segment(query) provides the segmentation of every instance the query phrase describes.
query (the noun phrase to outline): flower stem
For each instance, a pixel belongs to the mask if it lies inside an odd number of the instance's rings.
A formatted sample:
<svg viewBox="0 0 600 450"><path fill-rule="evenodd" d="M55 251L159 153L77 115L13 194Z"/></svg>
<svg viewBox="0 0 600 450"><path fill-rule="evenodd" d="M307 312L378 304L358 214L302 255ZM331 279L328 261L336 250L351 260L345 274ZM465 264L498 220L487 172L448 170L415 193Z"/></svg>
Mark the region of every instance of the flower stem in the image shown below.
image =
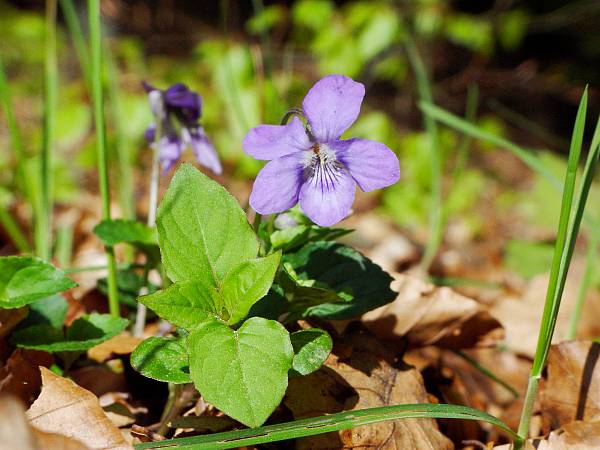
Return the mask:
<svg viewBox="0 0 600 450"><path fill-rule="evenodd" d="M170 421L175 416L179 409L179 399L183 391L185 384L173 384L169 383L169 395L162 414L160 427L157 433L164 436L168 430Z"/></svg>
<svg viewBox="0 0 600 450"><path fill-rule="evenodd" d="M57 67L56 34L56 24L57 4L56 0L46 0L45 27L45 53L44 76L44 134L40 162L40 188L39 203L36 209L35 236L36 251L39 257L45 260L51 260L52 234L52 212L53 208L52 191L52 155L55 149L55 142L58 72Z"/></svg>
<svg viewBox="0 0 600 450"><path fill-rule="evenodd" d="M158 204L158 193L160 181L160 149L159 145L162 137L162 115L165 113L162 110L162 103L159 103L158 109L155 113L156 119L154 142L152 146L152 156L151 175L149 189L149 200L147 220L147 225L153 228L156 224L156 216ZM143 335L146 319L147 311L146 306L139 301L137 307L136 321L134 327L134 334L137 338ZM147 292L148 286L149 269L144 270L144 277L143 290ZM145 295L141 291L139 295Z"/></svg>
<svg viewBox="0 0 600 450"><path fill-rule="evenodd" d="M110 193L108 170L108 162L105 138L105 127L103 107L102 70L102 52L100 6L99 0L88 0L88 14L91 50L91 80L96 134L97 160L100 192L102 203L102 220L111 220ZM117 270L113 246L105 246L108 269L108 286L109 310L112 316L119 316L119 303L117 283Z"/></svg>
<svg viewBox="0 0 600 450"><path fill-rule="evenodd" d="M426 273L434 260L442 240L443 228L442 205L442 162L439 147L437 126L435 120L425 113L423 117L426 132L429 138L430 150L431 179L430 192L429 219L430 231L424 254L420 264L422 271ZM404 43L408 58L416 80L418 93L421 101L433 103L433 97L427 69L411 36L407 32Z"/></svg>

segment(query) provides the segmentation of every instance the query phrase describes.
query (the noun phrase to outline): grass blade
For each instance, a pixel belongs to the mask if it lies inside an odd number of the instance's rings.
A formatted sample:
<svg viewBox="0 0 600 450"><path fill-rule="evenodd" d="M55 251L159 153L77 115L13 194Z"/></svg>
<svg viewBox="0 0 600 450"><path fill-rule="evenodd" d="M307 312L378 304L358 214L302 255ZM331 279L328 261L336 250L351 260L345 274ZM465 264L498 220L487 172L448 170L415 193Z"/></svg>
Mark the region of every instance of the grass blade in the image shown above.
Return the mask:
<svg viewBox="0 0 600 450"><path fill-rule="evenodd" d="M100 6L99 0L88 0L88 14L90 34L91 54L91 81L96 135L97 157L100 190L102 203L102 220L111 220L110 196L107 152L105 138L105 129L103 105L102 72L102 52ZM119 298L118 300L116 261L112 246L105 246L108 269L108 279L109 309L112 316L119 316Z"/></svg>
<svg viewBox="0 0 600 450"><path fill-rule="evenodd" d="M546 168L535 154L503 138L483 130L479 127L429 102L420 102L420 107L426 115L431 117L437 121L474 138L482 140L506 149L523 161L530 168L537 173L543 176L559 191L562 187L560 181Z"/></svg>
<svg viewBox="0 0 600 450"><path fill-rule="evenodd" d="M77 58L78 58L84 79L88 88L91 88L91 74L92 70L90 66L90 56L85 39L74 4L72 0L60 0L60 6L70 33Z"/></svg>
<svg viewBox="0 0 600 450"><path fill-rule="evenodd" d="M56 26L57 4L56 0L47 0L46 4L45 37L44 91L44 134L40 161L41 177L39 203L36 208L35 235L36 252L43 260L50 260L51 256L52 239L53 179L52 156L55 151L56 131L56 121L58 78L56 40Z"/></svg>
<svg viewBox="0 0 600 450"><path fill-rule="evenodd" d="M587 105L587 87L582 97L578 110L572 136L562 198L560 216L558 229L546 298L535 355L531 371L518 433L523 438L527 438L531 416L539 382L547 357L556 323L560 303L576 239L585 207L598 156L596 151L591 151L588 156L582 182L577 199L573 208L573 198L578 165L582 145ZM594 140L598 139L595 132Z"/></svg>
<svg viewBox="0 0 600 450"><path fill-rule="evenodd" d="M442 161L438 137L437 125L434 119L428 114L424 114L423 118L426 132L429 138L430 150L431 177L429 215L429 237L420 266L423 271L427 272L436 255L443 238L442 187ZM410 64L415 76L419 97L422 102L433 103L433 97L426 67L411 36L407 32L404 44Z"/></svg>
<svg viewBox="0 0 600 450"><path fill-rule="evenodd" d="M482 421L492 424L505 432L517 442L520 438L503 422L487 413L463 406L443 404L407 404L372 408L354 411L350 411L274 425L270 425L252 429L237 430L209 435L174 439L139 444L135 445L135 450L150 449L168 449L179 448L189 450L208 450L227 449L305 437L329 432L342 430L389 420L394 420L408 418L443 418Z"/></svg>

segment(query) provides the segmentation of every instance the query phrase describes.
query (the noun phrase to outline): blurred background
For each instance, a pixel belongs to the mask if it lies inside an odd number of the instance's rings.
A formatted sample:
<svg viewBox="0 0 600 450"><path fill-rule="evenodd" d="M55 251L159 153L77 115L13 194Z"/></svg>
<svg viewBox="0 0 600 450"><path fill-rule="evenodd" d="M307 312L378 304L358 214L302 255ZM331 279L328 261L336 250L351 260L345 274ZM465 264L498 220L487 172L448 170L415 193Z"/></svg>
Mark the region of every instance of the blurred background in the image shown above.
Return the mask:
<svg viewBox="0 0 600 450"><path fill-rule="evenodd" d="M562 179L576 108L585 84L590 83L591 125L599 106L596 86L600 80L600 2L592 0L564 1L503 0L457 1L427 0L385 1L333 1L329 0L251 1L102 0L106 56L106 109L115 217L144 217L151 154L142 134L152 119L141 80L163 88L182 81L203 95L202 123L224 162L224 174L217 179L245 203L260 163L242 153L241 141L248 129L262 123L278 123L289 107L298 106L307 90L323 75L337 72L363 82L368 90L361 115L347 135L383 141L400 156L402 181L385 191L359 196L355 214L345 225L357 228L356 245L373 248L387 236L399 236L384 254L393 270L404 270L418 262L428 235L431 162L414 71L406 51L408 41L414 44L430 76L434 102L463 118L471 98L471 121L485 131L538 150L546 167ZM501 266L526 278L547 270L561 200L552 187L509 153L488 143L468 139L455 131L440 126L439 147L443 161L443 217L446 225L442 250L431 269L438 276L486 279L503 278L490 269ZM58 37L59 85L56 145L53 164L57 238L71 235L73 255L97 220L99 210L90 96L72 28L74 18L86 36L85 1L76 1L70 16L58 1ZM0 6L0 51L23 146L25 166L36 167L43 136L44 1L1 1ZM26 176L21 183L15 175L16 162L5 115L0 115L0 197L3 217L12 216L27 236L31 221L35 176ZM2 230L2 254L15 253L15 243L5 225ZM62 264L73 264L68 252ZM189 150L184 159L194 160Z"/></svg>

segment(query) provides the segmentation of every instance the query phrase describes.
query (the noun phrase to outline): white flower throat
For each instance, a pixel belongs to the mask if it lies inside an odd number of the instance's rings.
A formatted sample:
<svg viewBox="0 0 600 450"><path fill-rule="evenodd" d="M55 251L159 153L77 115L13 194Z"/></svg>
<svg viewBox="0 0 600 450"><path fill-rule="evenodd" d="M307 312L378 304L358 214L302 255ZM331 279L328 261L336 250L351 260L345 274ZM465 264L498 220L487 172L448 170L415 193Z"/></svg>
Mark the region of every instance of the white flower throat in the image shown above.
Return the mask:
<svg viewBox="0 0 600 450"><path fill-rule="evenodd" d="M305 180L319 184L322 189L329 189L333 188L344 167L337 159L335 151L325 144L321 143L314 143L310 149L304 153L304 170L303 174Z"/></svg>

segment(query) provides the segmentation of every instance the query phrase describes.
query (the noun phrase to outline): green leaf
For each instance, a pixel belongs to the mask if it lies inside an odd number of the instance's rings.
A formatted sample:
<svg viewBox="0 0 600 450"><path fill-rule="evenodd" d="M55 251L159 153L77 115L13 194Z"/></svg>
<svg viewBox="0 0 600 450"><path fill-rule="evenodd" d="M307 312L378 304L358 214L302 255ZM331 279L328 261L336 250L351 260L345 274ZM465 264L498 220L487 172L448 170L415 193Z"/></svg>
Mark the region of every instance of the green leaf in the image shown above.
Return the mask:
<svg viewBox="0 0 600 450"><path fill-rule="evenodd" d="M75 282L66 277L62 271L38 258L15 256L0 257L0 308L17 308L76 286Z"/></svg>
<svg viewBox="0 0 600 450"><path fill-rule="evenodd" d="M131 220L116 219L118 220L103 220L94 228L94 232L102 241L104 245L113 246L119 243L127 243L137 248L146 254L151 261L151 265L155 265L160 259L160 253L158 247L158 236L155 228L150 227L143 223Z"/></svg>
<svg viewBox="0 0 600 450"><path fill-rule="evenodd" d="M178 326L189 330L209 318L214 317L221 316L223 307L223 302L220 295L213 286L202 280L193 280L191 281L183 282L172 285L166 289L146 296L139 297L138 301L152 310L162 318L167 320Z"/></svg>
<svg viewBox="0 0 600 450"><path fill-rule="evenodd" d="M284 255L283 261L290 264L297 273L299 278L305 280L314 280L318 283L317 287L325 287L335 292L340 296L347 298L348 294L352 296L352 300L322 304L309 309L308 315L323 317L330 319L348 319L356 317L368 311L392 301L396 295L390 288L392 277L367 258L352 248L333 242L315 242L307 245L297 252L292 254Z"/></svg>
<svg viewBox="0 0 600 450"><path fill-rule="evenodd" d="M221 294L225 308L228 310L229 314L228 324L234 324L245 317L253 304L266 295L271 286L281 258L281 253L277 252L266 257L246 261L233 268L225 277L221 290Z"/></svg>
<svg viewBox="0 0 600 450"><path fill-rule="evenodd" d="M222 322L214 320L207 321L191 332L188 338L188 347L190 358L190 373L196 387L207 402L212 404L231 417L250 427L260 426L280 403L287 387L288 371L291 367L294 354L289 334L285 328L277 322L260 318L250 318L236 332Z"/></svg>
<svg viewBox="0 0 600 450"><path fill-rule="evenodd" d="M151 245L158 245L158 237L155 229L137 221L118 219L116 220L103 220L94 228L94 232L102 241L106 246L113 246L119 243L125 243Z"/></svg>
<svg viewBox="0 0 600 450"><path fill-rule="evenodd" d="M229 271L241 262L256 257L259 245L255 235L238 203L222 186L201 173L189 164L184 164L177 171L163 199L158 212L157 223L162 260L169 276L174 282L194 280L200 280L209 285L218 286Z"/></svg>
<svg viewBox="0 0 600 450"><path fill-rule="evenodd" d="M292 369L300 375L307 375L319 369L330 354L333 344L331 337L326 331L316 328L312 328L292 333L290 335L291 342L294 349L295 356L293 360Z"/></svg>
<svg viewBox="0 0 600 450"><path fill-rule="evenodd" d="M286 228L273 232L269 237L273 250L280 250L287 252L301 247L309 242L316 241L327 241L336 239L352 232L353 230L349 229L321 227L317 226L301 225Z"/></svg>
<svg viewBox="0 0 600 450"><path fill-rule="evenodd" d="M68 309L68 303L65 298L60 295L53 295L29 304L29 313L25 320L24 320L19 324L19 328L21 329L36 325L48 325L57 329L61 329Z"/></svg>
<svg viewBox="0 0 600 450"><path fill-rule="evenodd" d="M15 331L10 341L19 347L51 352L85 351L115 336L125 329L130 321L126 319L104 314L92 313L81 317L74 321L64 334L61 329L57 329L50 325L36 325Z"/></svg>
<svg viewBox="0 0 600 450"><path fill-rule="evenodd" d="M131 356L131 363L134 368L144 376L160 381L178 384L191 382L189 371L189 360L184 337L169 338L165 337L150 337L137 346Z"/></svg>

